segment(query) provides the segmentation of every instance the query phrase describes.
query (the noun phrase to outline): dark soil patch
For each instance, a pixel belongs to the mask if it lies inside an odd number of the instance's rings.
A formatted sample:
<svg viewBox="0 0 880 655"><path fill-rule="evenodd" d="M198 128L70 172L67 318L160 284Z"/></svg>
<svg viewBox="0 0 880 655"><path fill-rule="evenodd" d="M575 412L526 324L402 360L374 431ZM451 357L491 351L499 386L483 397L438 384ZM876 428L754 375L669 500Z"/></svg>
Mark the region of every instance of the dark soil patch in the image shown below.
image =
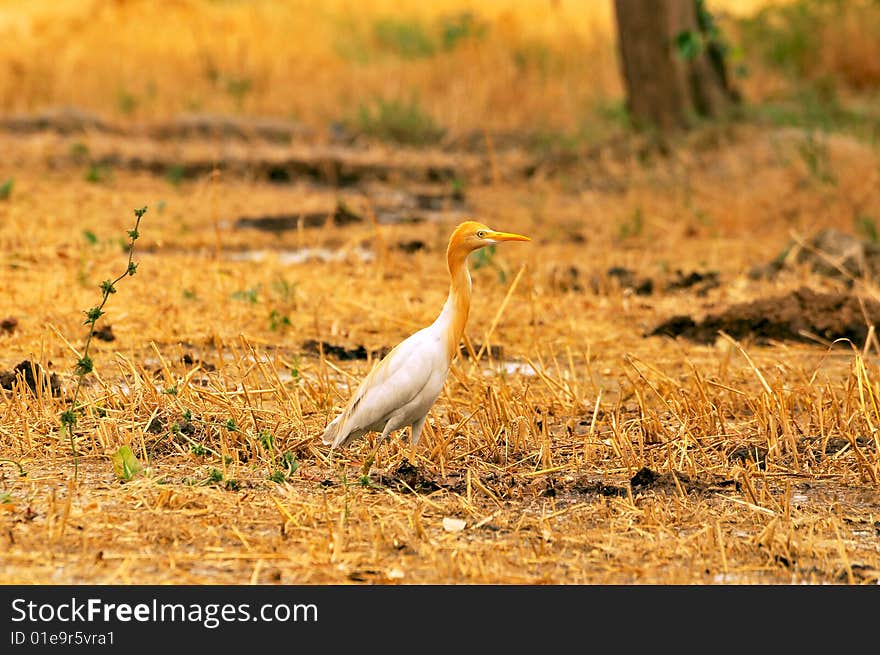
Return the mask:
<svg viewBox="0 0 880 655"><path fill-rule="evenodd" d="M606 273L608 277L616 280L622 288L631 288L636 295L651 295L654 290L654 281L650 278L640 278L631 270L621 267L614 267L609 269Z"/></svg>
<svg viewBox="0 0 880 655"><path fill-rule="evenodd" d="M203 361L196 357L190 353L185 353L180 360L184 365L199 365L202 370L209 372L216 370L216 366L212 363Z"/></svg>
<svg viewBox="0 0 880 655"><path fill-rule="evenodd" d="M13 114L0 119L0 129L14 133L26 134L44 131L51 131L60 134L85 133L91 131L115 134L123 132L120 128L106 121L97 115L82 109L70 107L60 107L33 114Z"/></svg>
<svg viewBox="0 0 880 655"><path fill-rule="evenodd" d="M17 328L18 322L16 318L12 317L10 317L0 320L0 332L11 333Z"/></svg>
<svg viewBox="0 0 880 655"><path fill-rule="evenodd" d="M305 228L312 228L323 227L329 222L339 227L364 222L364 217L350 208L345 203L339 202L334 210L330 212L321 212L267 215L255 217L240 217L233 226L237 229L249 228L272 233L278 233L295 230L301 225Z"/></svg>
<svg viewBox="0 0 880 655"><path fill-rule="evenodd" d="M820 231L803 243L789 242L779 255L770 262L756 266L748 273L752 279L773 278L782 270L805 266L815 273L827 277L843 280L851 284L853 279L867 275L876 276L880 271L880 245L869 240L861 239L841 232L831 227Z"/></svg>
<svg viewBox="0 0 880 655"><path fill-rule="evenodd" d="M750 462L762 470L766 469L768 450L765 448L757 446L742 446L737 448L728 455L728 461L732 463L737 462L743 464Z"/></svg>
<svg viewBox="0 0 880 655"><path fill-rule="evenodd" d="M668 282L665 287L667 291L687 289L696 287L696 293L701 296L707 294L709 290L716 288L720 286L719 275L719 271L709 271L703 272L693 271L686 274L680 270L675 272L675 278Z"/></svg>
<svg viewBox="0 0 880 655"><path fill-rule="evenodd" d="M643 466L629 481L634 495L648 490L662 491L668 493L678 493L679 487L687 493L706 494L727 487L736 486L736 482L719 476L702 476L694 478L683 472L678 471L674 472L659 473Z"/></svg>
<svg viewBox="0 0 880 655"><path fill-rule="evenodd" d="M578 494L589 495L596 495L608 497L614 496L621 497L627 495L627 489L622 486L607 484L602 481L589 478L580 478L571 485L570 490Z"/></svg>
<svg viewBox="0 0 880 655"><path fill-rule="evenodd" d="M362 344L353 348L347 348L343 346L331 344L327 342L311 339L303 342L301 346L304 352L319 356L323 353L324 357L330 357L340 360L366 360L368 356L368 351Z"/></svg>
<svg viewBox="0 0 880 655"><path fill-rule="evenodd" d="M313 339L308 339L301 344L302 351L319 357L322 352L324 356L340 360L367 360L371 355L374 359L383 357L391 350L387 346L371 351L363 345L359 345L352 348ZM503 358L504 352L503 347L499 345L491 345L482 357L499 360ZM470 358L470 352L463 343L459 351L461 358ZM483 344L476 343L472 344L475 354L480 352Z"/></svg>
<svg viewBox="0 0 880 655"><path fill-rule="evenodd" d="M396 247L400 251L409 254L428 249L427 244L421 240L411 240L409 241L403 241L398 243Z"/></svg>
<svg viewBox="0 0 880 655"><path fill-rule="evenodd" d="M160 139L213 138L251 140L256 139L280 143L288 143L295 139L302 139L311 136L311 130L298 123L267 117L243 117L203 114L186 114L168 121L149 126L147 131L152 138Z"/></svg>
<svg viewBox="0 0 880 655"><path fill-rule="evenodd" d="M107 342L113 342L116 338L112 331L112 327L109 323L99 328L96 328L93 334L94 338Z"/></svg>
<svg viewBox="0 0 880 655"><path fill-rule="evenodd" d="M381 473L376 480L377 484L394 489L400 492L411 493L429 493L440 489L441 485L426 475L424 471L407 460L403 460L396 469L388 473Z"/></svg>
<svg viewBox="0 0 880 655"><path fill-rule="evenodd" d="M868 326L859 297L847 294L823 293L804 287L791 294L736 304L719 313L709 315L700 321L686 315L674 316L653 329L645 336L680 336L699 343L713 343L721 330L736 339L751 338L760 344L771 340L785 340L807 342L816 342L816 337L830 342L840 339L847 339L857 345L862 344L867 336ZM880 322L880 303L866 298L863 302L867 319L872 323Z"/></svg>
<svg viewBox="0 0 880 655"><path fill-rule="evenodd" d="M32 391L37 392L41 384L44 390L48 389L53 397L61 394L61 383L56 373L49 374L37 363L33 363L28 360L23 360L10 371L0 371L0 387L12 390L17 379L23 379L25 383Z"/></svg>

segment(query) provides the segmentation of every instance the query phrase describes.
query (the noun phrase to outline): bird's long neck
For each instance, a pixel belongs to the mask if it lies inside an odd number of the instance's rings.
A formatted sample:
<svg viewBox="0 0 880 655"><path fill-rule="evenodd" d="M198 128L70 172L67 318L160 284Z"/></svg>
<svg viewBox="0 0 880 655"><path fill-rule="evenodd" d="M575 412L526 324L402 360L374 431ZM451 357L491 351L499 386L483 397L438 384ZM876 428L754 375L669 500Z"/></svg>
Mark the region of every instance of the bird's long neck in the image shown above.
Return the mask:
<svg viewBox="0 0 880 655"><path fill-rule="evenodd" d="M448 356L451 361L457 350L465 328L469 312L471 292L471 280L467 262L469 252L451 243L447 252L447 263L450 276L450 288L446 302L440 314L434 324L443 332L446 339Z"/></svg>

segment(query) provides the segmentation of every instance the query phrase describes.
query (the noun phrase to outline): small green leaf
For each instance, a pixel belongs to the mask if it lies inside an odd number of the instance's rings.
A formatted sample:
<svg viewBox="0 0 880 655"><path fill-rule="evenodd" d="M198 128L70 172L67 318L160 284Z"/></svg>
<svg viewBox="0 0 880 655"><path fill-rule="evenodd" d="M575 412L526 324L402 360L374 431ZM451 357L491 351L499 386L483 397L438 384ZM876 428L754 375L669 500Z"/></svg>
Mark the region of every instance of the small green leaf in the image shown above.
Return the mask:
<svg viewBox="0 0 880 655"><path fill-rule="evenodd" d="M75 425L77 420L76 413L72 410L67 410L62 412L60 418L62 426L67 427L71 427Z"/></svg>
<svg viewBox="0 0 880 655"><path fill-rule="evenodd" d="M118 479L124 482L127 482L137 475L143 472L143 467L137 459L129 446L126 445L119 448L116 453L111 454L111 459L113 463L114 471Z"/></svg>
<svg viewBox="0 0 880 655"><path fill-rule="evenodd" d="M87 318L84 324L87 325L95 323L104 313L99 307L92 307L86 313Z"/></svg>
<svg viewBox="0 0 880 655"><path fill-rule="evenodd" d="M260 432L260 440L264 448L269 449L273 448L274 442L274 435L270 432L265 430Z"/></svg>
<svg viewBox="0 0 880 655"><path fill-rule="evenodd" d="M92 372L93 368L93 362L91 358L87 355L79 359L75 367L75 373L80 376L84 376Z"/></svg>
<svg viewBox="0 0 880 655"><path fill-rule="evenodd" d="M677 54L683 59L690 61L696 58L703 51L703 42L699 33L694 31L683 31L676 36L674 42Z"/></svg>
<svg viewBox="0 0 880 655"><path fill-rule="evenodd" d="M288 474L293 474L298 468L298 463L294 454L288 451L284 453L282 457L282 461L284 465L287 470Z"/></svg>
<svg viewBox="0 0 880 655"><path fill-rule="evenodd" d="M14 186L14 178L10 177L0 184L0 200L8 200L11 194L12 190Z"/></svg>

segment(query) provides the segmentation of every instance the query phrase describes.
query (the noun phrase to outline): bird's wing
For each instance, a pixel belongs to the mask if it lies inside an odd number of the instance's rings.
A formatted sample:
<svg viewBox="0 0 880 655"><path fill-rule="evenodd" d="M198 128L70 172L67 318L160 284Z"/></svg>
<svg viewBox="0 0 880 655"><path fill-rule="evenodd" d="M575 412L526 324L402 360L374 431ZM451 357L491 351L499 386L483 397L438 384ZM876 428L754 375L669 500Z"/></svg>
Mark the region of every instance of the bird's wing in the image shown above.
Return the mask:
<svg viewBox="0 0 880 655"><path fill-rule="evenodd" d="M426 328L414 334L399 344L374 367L361 383L342 413L328 426L323 438L324 443L335 447L343 443L351 433L368 431L380 422L384 422L394 411L410 402L425 387L437 367L438 357L442 352L442 342Z"/></svg>

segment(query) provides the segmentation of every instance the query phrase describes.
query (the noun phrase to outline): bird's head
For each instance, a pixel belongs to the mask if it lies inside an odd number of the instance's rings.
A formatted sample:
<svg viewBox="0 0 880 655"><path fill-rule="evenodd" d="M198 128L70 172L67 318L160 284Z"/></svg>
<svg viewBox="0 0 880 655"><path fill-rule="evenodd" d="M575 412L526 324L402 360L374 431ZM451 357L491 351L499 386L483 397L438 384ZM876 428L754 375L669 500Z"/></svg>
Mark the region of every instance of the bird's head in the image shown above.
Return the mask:
<svg viewBox="0 0 880 655"><path fill-rule="evenodd" d="M450 239L449 248L469 252L504 241L531 241L529 237L513 233L496 231L477 221L466 221L457 226Z"/></svg>

